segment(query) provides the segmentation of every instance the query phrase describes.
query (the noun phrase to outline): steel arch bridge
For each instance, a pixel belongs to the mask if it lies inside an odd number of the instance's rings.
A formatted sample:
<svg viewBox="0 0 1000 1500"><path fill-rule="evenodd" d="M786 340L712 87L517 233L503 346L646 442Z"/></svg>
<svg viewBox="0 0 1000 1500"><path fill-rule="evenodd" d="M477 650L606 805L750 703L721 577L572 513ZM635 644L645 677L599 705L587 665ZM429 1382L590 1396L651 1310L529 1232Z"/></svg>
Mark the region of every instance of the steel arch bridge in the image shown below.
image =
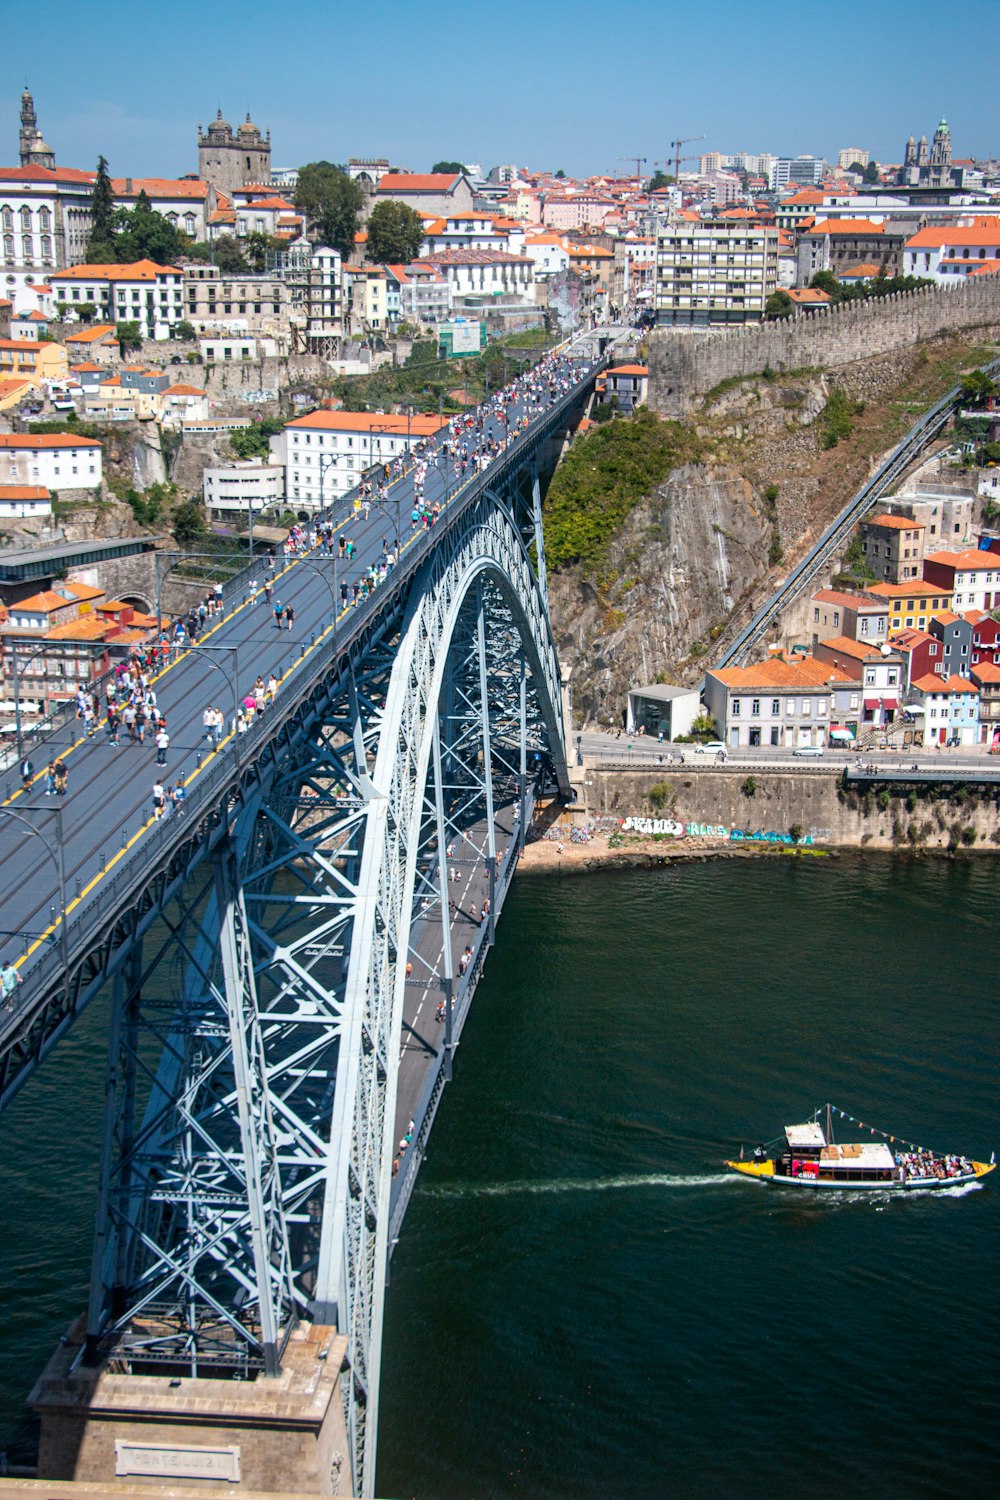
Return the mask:
<svg viewBox="0 0 1000 1500"><path fill-rule="evenodd" d="M106 1099L85 1360L134 1373L275 1374L298 1319L333 1325L348 1341L341 1379L348 1444L341 1481L363 1496L374 1492L381 1335L387 1268L468 1008L542 782L569 796L558 665L549 623L541 529L540 448L537 442L477 487L420 562L286 707L281 721L179 840L76 974L77 994L113 978ZM26 1034L4 1082L45 1054L76 1011L64 1005ZM450 894L458 872L478 917L472 924ZM436 1006L437 1019L419 1022L421 996ZM411 1147L400 1162L394 1143L405 1130Z"/></svg>

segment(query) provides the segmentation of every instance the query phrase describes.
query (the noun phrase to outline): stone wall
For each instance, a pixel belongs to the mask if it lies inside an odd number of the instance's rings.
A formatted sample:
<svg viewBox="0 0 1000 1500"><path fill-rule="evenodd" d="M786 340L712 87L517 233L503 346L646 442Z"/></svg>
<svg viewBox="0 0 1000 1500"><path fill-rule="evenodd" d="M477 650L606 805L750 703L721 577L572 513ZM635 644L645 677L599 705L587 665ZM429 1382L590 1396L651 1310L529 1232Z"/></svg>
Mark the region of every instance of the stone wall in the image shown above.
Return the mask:
<svg viewBox="0 0 1000 1500"><path fill-rule="evenodd" d="M590 814L671 818L684 823L717 825L749 831L787 833L796 823L819 844L835 847L947 849L969 827L977 834L972 846L996 852L1000 843L1000 787L984 794L973 788L954 789L918 788L915 808L907 808L908 787L892 788L888 807L881 807L877 786L869 797L852 789L842 794L834 770L722 769L686 765L681 767L605 770L586 768L577 789ZM748 795L751 779L755 789Z"/></svg>
<svg viewBox="0 0 1000 1500"><path fill-rule="evenodd" d="M987 277L968 280L954 289L926 288L866 302L841 304L824 314L717 332L662 331L652 337L650 351L649 405L667 417L682 418L690 413L695 398L727 379L759 374L767 365L778 372L811 368L829 369L908 348L936 337L978 328L990 337L1000 334L1000 277Z"/></svg>

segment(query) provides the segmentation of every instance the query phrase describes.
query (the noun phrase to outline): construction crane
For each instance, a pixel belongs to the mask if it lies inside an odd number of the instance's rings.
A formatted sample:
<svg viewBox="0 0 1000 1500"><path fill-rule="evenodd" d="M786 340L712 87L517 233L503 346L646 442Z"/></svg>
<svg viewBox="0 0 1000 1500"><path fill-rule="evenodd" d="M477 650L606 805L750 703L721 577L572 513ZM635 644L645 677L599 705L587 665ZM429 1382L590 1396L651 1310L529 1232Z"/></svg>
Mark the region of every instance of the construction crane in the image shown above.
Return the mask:
<svg viewBox="0 0 1000 1500"><path fill-rule="evenodd" d="M693 137L676 139L670 143L671 148L675 153L674 157L675 169L674 174L675 178L679 177L679 171L682 160L689 160L694 159L693 156L685 157L681 157L681 149L684 145L698 140L702 140L706 138L703 134Z"/></svg>
<svg viewBox="0 0 1000 1500"><path fill-rule="evenodd" d="M636 173L635 172L637 190L641 191L642 182L642 178L640 170L641 166L646 164L646 158L636 155L633 156L620 156L618 159L619 162L635 163Z"/></svg>

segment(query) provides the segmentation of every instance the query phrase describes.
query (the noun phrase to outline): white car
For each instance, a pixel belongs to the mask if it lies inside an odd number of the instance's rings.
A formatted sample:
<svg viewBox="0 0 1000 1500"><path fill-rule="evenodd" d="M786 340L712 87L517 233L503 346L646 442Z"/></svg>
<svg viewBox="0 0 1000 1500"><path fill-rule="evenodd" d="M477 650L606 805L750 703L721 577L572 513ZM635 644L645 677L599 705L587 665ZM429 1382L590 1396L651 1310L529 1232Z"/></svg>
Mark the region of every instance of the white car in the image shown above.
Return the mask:
<svg viewBox="0 0 1000 1500"><path fill-rule="evenodd" d="M719 741L711 741L703 743L697 744L693 747L695 755L713 755L717 756L726 754L726 748L723 742Z"/></svg>
<svg viewBox="0 0 1000 1500"><path fill-rule="evenodd" d="M798 757L819 757L823 755L825 747L816 745L801 745L794 748L792 752L793 756Z"/></svg>

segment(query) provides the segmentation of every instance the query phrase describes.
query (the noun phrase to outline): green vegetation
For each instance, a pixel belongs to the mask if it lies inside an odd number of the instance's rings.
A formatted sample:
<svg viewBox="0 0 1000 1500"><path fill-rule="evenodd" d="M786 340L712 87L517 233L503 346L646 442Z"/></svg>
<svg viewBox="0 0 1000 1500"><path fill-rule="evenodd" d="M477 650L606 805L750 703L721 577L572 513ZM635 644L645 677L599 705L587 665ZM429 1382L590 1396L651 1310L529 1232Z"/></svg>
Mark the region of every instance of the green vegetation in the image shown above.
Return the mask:
<svg viewBox="0 0 1000 1500"><path fill-rule="evenodd" d="M984 406L989 399L996 397L998 390L997 383L984 370L978 369L962 375L959 383L962 400L970 406Z"/></svg>
<svg viewBox="0 0 1000 1500"><path fill-rule="evenodd" d="M300 171L295 190L295 204L305 215L310 229L316 229L321 244L337 250L345 260L349 260L355 251L354 239L358 225L358 219L364 200L364 193L360 184L350 178L342 168L323 160L305 165Z"/></svg>
<svg viewBox="0 0 1000 1500"><path fill-rule="evenodd" d="M94 219L85 254L87 263L96 264L131 263L146 258L162 265L170 264L187 251L192 242L164 216L154 211L145 192L141 190L133 209L114 209L108 210L111 187L105 160L100 157L91 203Z"/></svg>
<svg viewBox="0 0 1000 1500"><path fill-rule="evenodd" d="M205 534L207 529L203 507L196 500L191 499L181 503L174 512L173 519L172 534L179 547L190 547L201 539Z"/></svg>
<svg viewBox="0 0 1000 1500"><path fill-rule="evenodd" d="M453 174L465 173L467 169L462 163L456 160L444 160L436 163L431 169L432 174Z"/></svg>
<svg viewBox="0 0 1000 1500"><path fill-rule="evenodd" d="M850 438L852 431L852 418L864 412L864 403L851 398L841 387L833 386L820 418L821 442L823 449L833 449L841 439Z"/></svg>
<svg viewBox="0 0 1000 1500"><path fill-rule="evenodd" d="M165 517L178 494L177 487L170 483L155 483L146 490L141 491L112 482L111 487L120 499L129 505L137 522L142 526L154 527Z"/></svg>
<svg viewBox="0 0 1000 1500"><path fill-rule="evenodd" d="M269 443L270 437L282 431L285 425L285 419L278 417L253 422L248 428L234 430L230 435L230 444L237 458L245 460L256 457L267 458L270 452Z"/></svg>
<svg viewBox="0 0 1000 1500"><path fill-rule="evenodd" d="M855 301L864 301L887 296L900 292L907 292L934 285L933 279L910 276L889 277L882 272L878 276L858 282L843 284L830 270L822 270L815 273L808 286L826 292L834 304Z"/></svg>
<svg viewBox="0 0 1000 1500"><path fill-rule="evenodd" d="M389 411L400 405L412 406L414 412L450 414L463 409L462 402L451 399L450 391L467 389L470 400L478 401L534 362L551 340L544 330L531 330L527 333L492 341L479 355L447 360L439 359L437 338L416 340L404 365L382 367L369 376L340 377L330 382L330 393L342 400L347 411L382 410Z"/></svg>
<svg viewBox="0 0 1000 1500"><path fill-rule="evenodd" d="M714 720L707 713L703 712L696 717L691 726L691 734L687 742L711 740L717 738L717 732ZM675 742L680 742L679 737Z"/></svg>
<svg viewBox="0 0 1000 1500"><path fill-rule="evenodd" d="M181 319L174 325L173 332L173 338L184 341L190 341L196 338L196 331L193 325L186 319Z"/></svg>
<svg viewBox="0 0 1000 1500"><path fill-rule="evenodd" d="M129 350L142 348L142 337L138 321L119 322L116 326L116 336L123 354Z"/></svg>
<svg viewBox="0 0 1000 1500"><path fill-rule="evenodd" d="M756 779L752 776L747 776L742 783L740 789L743 796L747 798L752 798L755 794L757 787Z"/></svg>
<svg viewBox="0 0 1000 1500"><path fill-rule="evenodd" d="M855 531L844 554L843 561L842 575L861 582L875 582L876 575L870 567L862 550L862 544L860 534Z"/></svg>
<svg viewBox="0 0 1000 1500"><path fill-rule="evenodd" d="M788 828L789 836L793 839L795 843L799 843L803 837L805 831L802 823L794 823Z"/></svg>
<svg viewBox="0 0 1000 1500"><path fill-rule="evenodd" d="M657 782L649 789L648 798L653 807L658 811L662 809L671 793L671 788L669 783L661 782Z"/></svg>
<svg viewBox="0 0 1000 1500"><path fill-rule="evenodd" d="M554 476L545 501L546 550L549 566L556 570L580 563L587 574L594 574L603 564L607 547L634 507L664 480L672 468L698 459L700 447L691 431L677 422L663 421L647 409L641 409L631 417L607 424L577 440Z"/></svg>
<svg viewBox="0 0 1000 1500"><path fill-rule="evenodd" d="M373 264L405 264L417 258L424 238L423 221L418 213L406 203L385 200L374 207L367 223L367 257Z"/></svg>
<svg viewBox="0 0 1000 1500"><path fill-rule="evenodd" d="M765 304L765 320L774 321L790 317L794 310L794 304L786 291L780 290L770 294Z"/></svg>

